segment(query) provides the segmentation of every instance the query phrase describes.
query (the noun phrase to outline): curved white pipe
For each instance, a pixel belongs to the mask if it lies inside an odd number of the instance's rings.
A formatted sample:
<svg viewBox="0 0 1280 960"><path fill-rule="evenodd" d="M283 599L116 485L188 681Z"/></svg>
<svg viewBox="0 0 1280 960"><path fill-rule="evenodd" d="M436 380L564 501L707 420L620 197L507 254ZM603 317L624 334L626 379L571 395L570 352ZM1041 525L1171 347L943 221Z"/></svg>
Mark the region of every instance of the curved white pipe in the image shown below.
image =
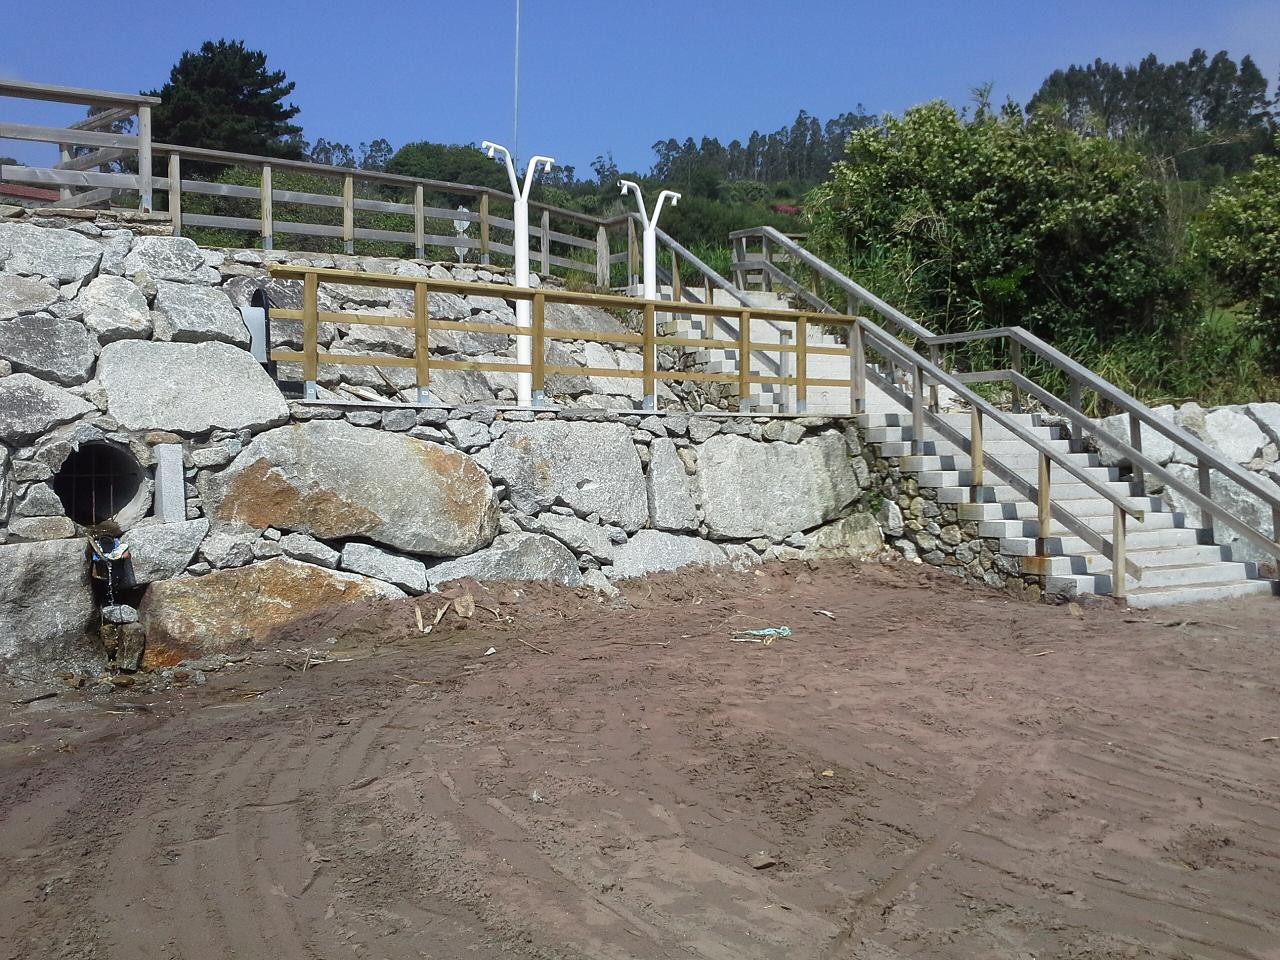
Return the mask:
<svg viewBox="0 0 1280 960"><path fill-rule="evenodd" d="M517 176L511 153L505 146L486 140L480 145L492 160L500 153L505 163L513 197L513 231L514 287L529 289L529 198L534 176L539 166L549 173L555 159L537 154L529 160L522 184ZM517 372L517 404L523 407L533 406L532 373ZM518 365L529 366L532 360L532 340L530 335L516 335L516 357ZM516 300L516 326L525 330L531 329L531 302L525 299ZM536 399L541 403L541 395Z"/></svg>
<svg viewBox="0 0 1280 960"><path fill-rule="evenodd" d="M678 202L682 194L668 190L661 191L656 202L651 217L646 210L641 189L636 182L624 179L618 181L622 196L631 193L635 196L637 208L643 229L642 240L642 269L643 297L648 300L658 300L656 266L657 228L662 209L668 199L674 207ZM656 396L651 395L644 398L644 408L652 410L656 409ZM653 355L649 361L656 364L656 349Z"/></svg>

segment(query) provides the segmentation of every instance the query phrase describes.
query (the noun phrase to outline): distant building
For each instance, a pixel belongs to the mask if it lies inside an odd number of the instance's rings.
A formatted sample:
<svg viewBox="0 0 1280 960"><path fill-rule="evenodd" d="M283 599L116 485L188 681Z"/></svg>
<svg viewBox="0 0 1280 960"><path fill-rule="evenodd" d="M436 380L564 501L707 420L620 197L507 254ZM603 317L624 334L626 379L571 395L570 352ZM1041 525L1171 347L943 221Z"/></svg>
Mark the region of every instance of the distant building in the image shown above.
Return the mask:
<svg viewBox="0 0 1280 960"><path fill-rule="evenodd" d="M49 189L10 183L0 183L0 204L14 205L24 207L35 208L49 205L59 199L59 192L55 189Z"/></svg>
<svg viewBox="0 0 1280 960"><path fill-rule="evenodd" d="M801 208L791 204L778 203L770 205L770 210L776 213L788 215L799 215L801 212Z"/></svg>

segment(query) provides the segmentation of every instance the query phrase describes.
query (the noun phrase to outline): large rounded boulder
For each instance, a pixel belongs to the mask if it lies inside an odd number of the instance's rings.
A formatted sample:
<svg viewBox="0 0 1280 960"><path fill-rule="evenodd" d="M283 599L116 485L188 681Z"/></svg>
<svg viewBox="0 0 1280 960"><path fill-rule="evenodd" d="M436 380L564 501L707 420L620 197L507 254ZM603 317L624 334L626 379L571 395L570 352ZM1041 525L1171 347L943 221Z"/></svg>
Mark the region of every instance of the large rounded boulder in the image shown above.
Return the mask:
<svg viewBox="0 0 1280 960"><path fill-rule="evenodd" d="M202 481L201 490L208 514L215 520L244 522L252 527L304 532L322 540L363 539L406 552L434 556L461 556L490 545L497 531L498 509L493 487L484 471L469 455L402 434L355 426L343 421L311 421L270 430L257 436L225 470Z"/></svg>

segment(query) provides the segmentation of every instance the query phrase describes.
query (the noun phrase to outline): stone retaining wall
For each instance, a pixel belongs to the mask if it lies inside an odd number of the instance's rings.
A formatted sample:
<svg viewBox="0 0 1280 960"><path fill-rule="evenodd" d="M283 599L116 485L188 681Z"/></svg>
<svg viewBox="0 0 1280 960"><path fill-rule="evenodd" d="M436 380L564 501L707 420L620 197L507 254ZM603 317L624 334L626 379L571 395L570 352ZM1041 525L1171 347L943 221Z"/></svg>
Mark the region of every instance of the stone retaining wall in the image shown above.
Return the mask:
<svg viewBox="0 0 1280 960"><path fill-rule="evenodd" d="M887 545L908 560L928 564L972 583L1004 590L1017 599L1037 601L1045 598L1043 576L1022 573L1018 559L1000 554L998 539L979 537L977 523L959 519L955 505L939 501L938 488L920 486L914 476L902 474L898 457L880 457L877 444L866 444L866 455L871 468L870 494L867 499L868 507L874 510Z"/></svg>
<svg viewBox="0 0 1280 960"><path fill-rule="evenodd" d="M248 333L236 307L264 284L286 304L294 289L266 278L269 259L414 275L498 280L469 266L197 248L191 241L152 234L152 222L34 218L0 225L0 669L27 675L165 666L200 655L231 652L264 641L278 625L344 599L415 595L453 578L549 580L611 592L613 580L696 564L751 564L766 558L867 556L881 549L880 529L866 508L870 471L852 422L820 417L742 417L702 409L706 397L667 393L667 407L694 407L657 416L636 412L637 379L562 376L549 391L563 409L533 412L502 406L514 387L493 375L434 376L431 406L391 401L407 385L370 378L353 366L316 403L290 401L248 350ZM131 556L117 583L91 582L86 554L83 496L117 498L111 515ZM335 323L324 335L332 350L403 352L397 329ZM401 313L390 292L353 286L328 292L330 310ZM629 367L640 357L582 341L561 345L565 364ZM438 304L448 313L515 321L510 303L492 298L453 297ZM509 338L442 337L433 350L479 357L509 354ZM555 326L588 331L623 328L624 320L602 311L568 307ZM275 341L289 343L298 332L278 324Z"/></svg>

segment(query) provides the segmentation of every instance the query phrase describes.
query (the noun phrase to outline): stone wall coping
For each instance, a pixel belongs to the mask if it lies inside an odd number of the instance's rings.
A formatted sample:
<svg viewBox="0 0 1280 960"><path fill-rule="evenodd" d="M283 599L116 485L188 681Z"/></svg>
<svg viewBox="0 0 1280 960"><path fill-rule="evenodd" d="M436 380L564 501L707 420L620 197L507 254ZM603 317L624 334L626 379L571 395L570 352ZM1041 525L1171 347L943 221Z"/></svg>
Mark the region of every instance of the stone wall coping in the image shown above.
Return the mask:
<svg viewBox="0 0 1280 960"><path fill-rule="evenodd" d="M562 415L574 417L582 415L598 415L648 417L680 416L687 418L758 421L777 420L812 420L847 421L855 420L857 415L849 413L769 412L700 411L676 409L654 411L630 408L616 408L529 406L488 404L448 405L388 401L384 402L356 400L310 400L291 398L288 403L304 408L358 410L370 411L399 409L456 411L467 416L483 411Z"/></svg>

